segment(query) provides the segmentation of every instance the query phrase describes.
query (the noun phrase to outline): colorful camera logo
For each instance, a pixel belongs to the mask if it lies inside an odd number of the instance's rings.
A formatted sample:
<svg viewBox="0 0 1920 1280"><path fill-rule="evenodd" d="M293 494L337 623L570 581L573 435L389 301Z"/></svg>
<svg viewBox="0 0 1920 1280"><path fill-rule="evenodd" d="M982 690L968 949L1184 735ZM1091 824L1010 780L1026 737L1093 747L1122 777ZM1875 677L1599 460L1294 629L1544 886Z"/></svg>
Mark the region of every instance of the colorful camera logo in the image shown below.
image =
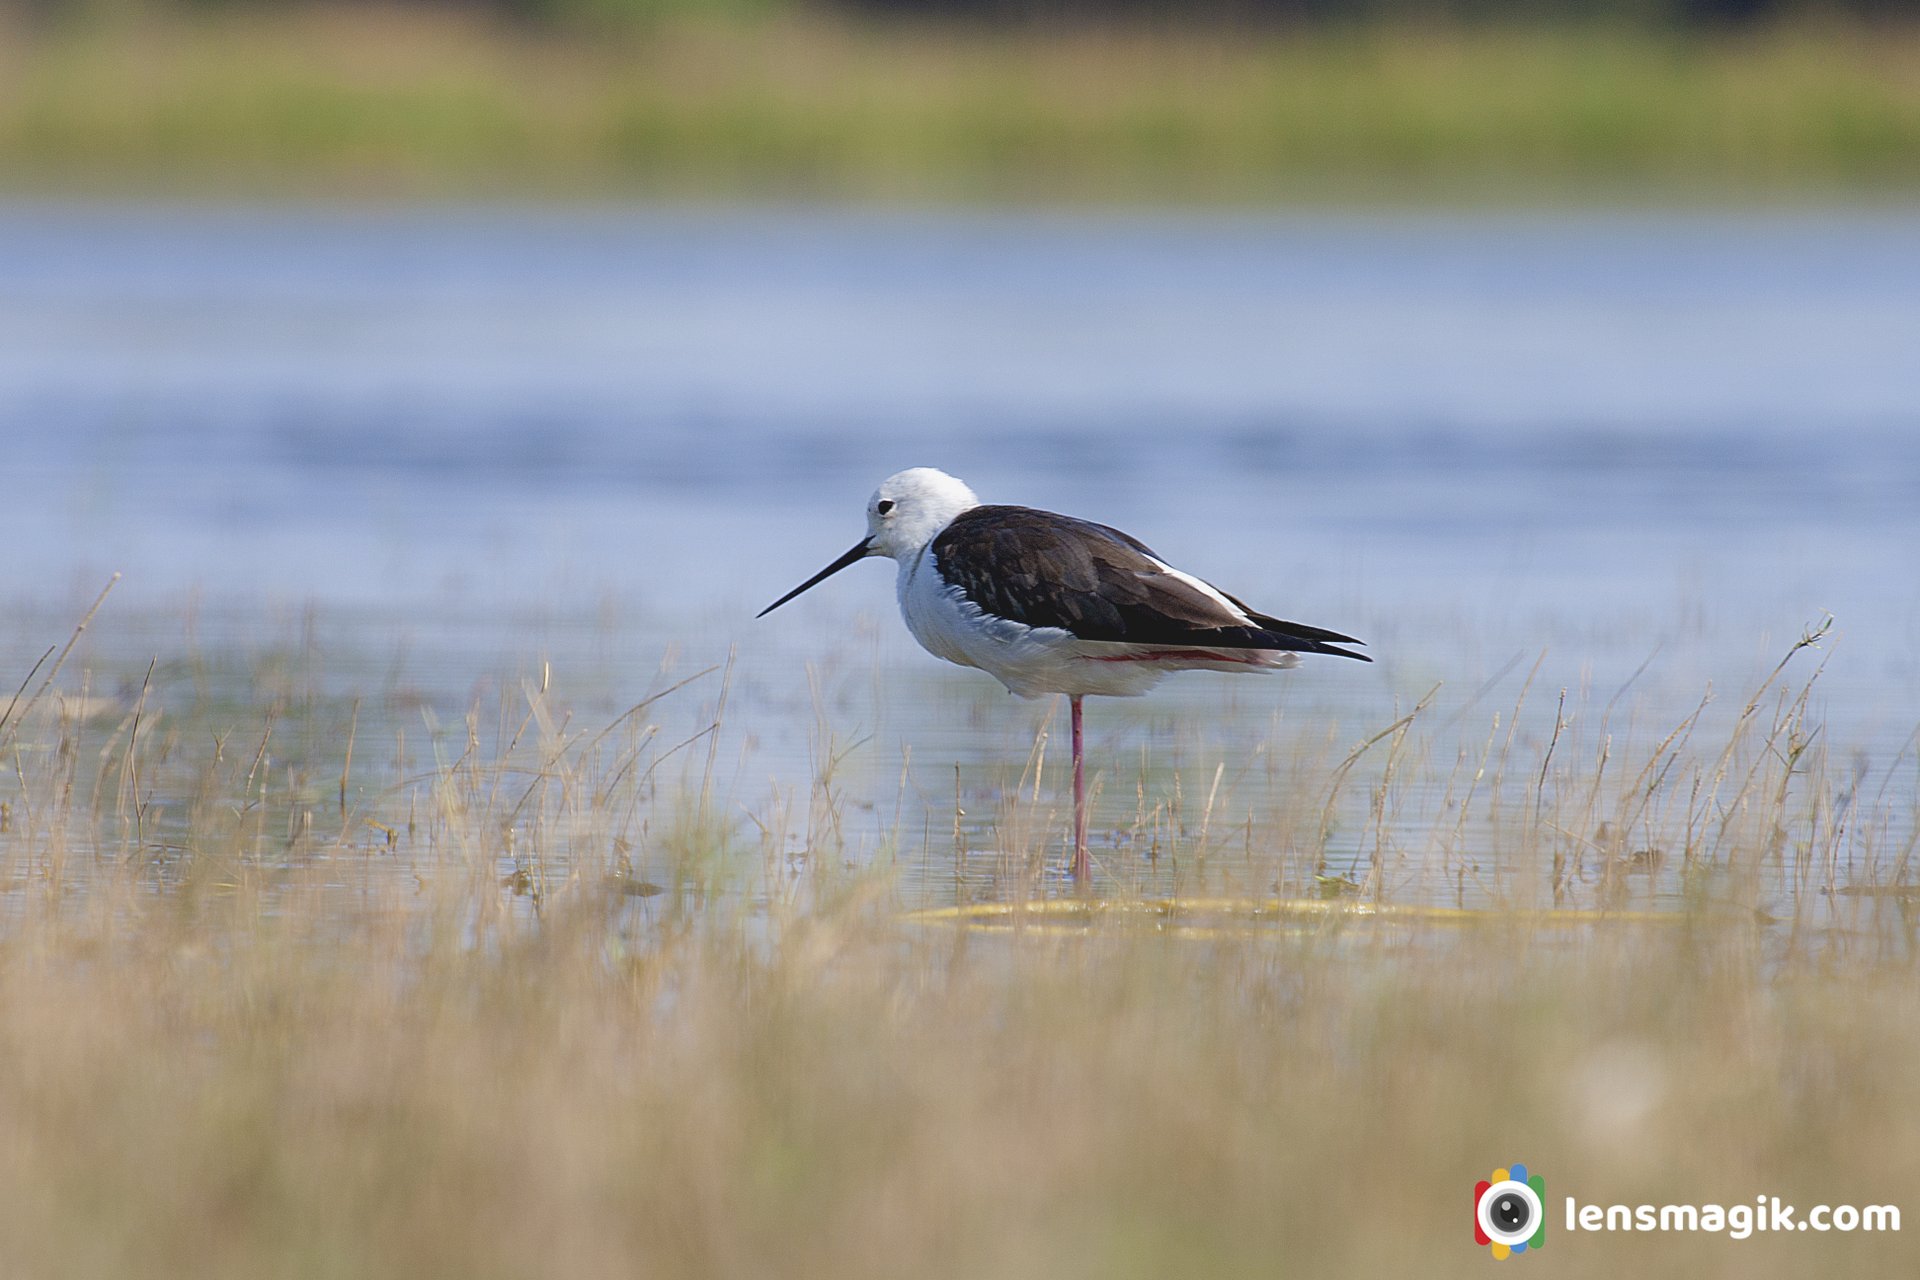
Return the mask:
<svg viewBox="0 0 1920 1280"><path fill-rule="evenodd" d="M1493 1258L1498 1259L1542 1247L1545 1241L1544 1180L1539 1174L1530 1174L1523 1164L1515 1164L1508 1168L1493 1170L1490 1179L1477 1182L1475 1189L1475 1242L1490 1247Z"/></svg>

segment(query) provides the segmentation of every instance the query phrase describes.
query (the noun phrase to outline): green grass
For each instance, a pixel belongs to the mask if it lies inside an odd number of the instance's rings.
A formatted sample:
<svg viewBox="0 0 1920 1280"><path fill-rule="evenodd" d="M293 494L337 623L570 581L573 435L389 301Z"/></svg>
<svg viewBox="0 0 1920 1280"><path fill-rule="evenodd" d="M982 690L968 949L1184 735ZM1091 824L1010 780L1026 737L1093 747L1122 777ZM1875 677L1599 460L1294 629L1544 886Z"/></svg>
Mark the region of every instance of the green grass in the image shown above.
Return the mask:
<svg viewBox="0 0 1920 1280"><path fill-rule="evenodd" d="M1260 201L1347 198L1547 199L1580 195L1730 196L1912 192L1920 173L1920 29L1807 28L1698 39L1609 30L1473 32L1382 29L1291 35L981 32L778 19L703 25L673 23L590 36L539 35L463 21L367 13L222 19L11 37L0 55L0 179L15 190L419 194L772 196Z"/></svg>
<svg viewBox="0 0 1920 1280"><path fill-rule="evenodd" d="M1279 763L1232 782L1254 884L1302 885L1337 847L1356 854L1362 899L1430 901L1467 878L1515 902L1588 912L1578 926L1496 911L1445 928L1344 916L1166 931L1153 915L1114 913L1064 927L975 932L910 919L900 871L944 856L945 796L881 849L849 847L838 740L823 722L808 794L735 795L722 764L752 727L727 708L730 672L664 674L627 715L583 716L545 664L467 712L345 688L317 650L172 651L118 668L90 650L105 617L52 680L50 652L0 726L0 1259L7 1276L304 1277L611 1275L1057 1276L1485 1274L1467 1219L1471 1182L1516 1159L1547 1177L1554 1275L1894 1272L1912 1253L1901 1235L1611 1236L1566 1233L1560 1203L1869 1203L1920 1206L1920 994L1910 918L1911 770L1896 759L1870 805L1850 768L1828 773L1803 645L1711 732L1683 710L1649 740L1624 725L1514 735L1522 706L1489 709L1460 759L1438 749L1420 713L1331 752L1314 726L1275 729L1263 753ZM1221 764L1195 746L1185 776L1107 764L1102 828L1172 799L1159 856L1204 866L1241 842L1210 827ZM1059 788L1012 762L973 838L995 844L1011 894L1045 893L1061 856ZM1634 890L1640 849L1663 849L1680 886L1658 924L1606 919ZM1118 852L1102 862L1102 892L1127 894Z"/></svg>

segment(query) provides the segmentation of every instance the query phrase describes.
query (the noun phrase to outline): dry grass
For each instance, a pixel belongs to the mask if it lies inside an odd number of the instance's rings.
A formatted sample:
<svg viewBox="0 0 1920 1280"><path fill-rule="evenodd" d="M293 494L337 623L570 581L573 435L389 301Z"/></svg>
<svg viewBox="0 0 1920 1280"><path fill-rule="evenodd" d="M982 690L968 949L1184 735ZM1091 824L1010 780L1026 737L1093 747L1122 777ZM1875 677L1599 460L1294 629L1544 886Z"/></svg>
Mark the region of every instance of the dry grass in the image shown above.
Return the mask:
<svg viewBox="0 0 1920 1280"><path fill-rule="evenodd" d="M0 170L11 187L140 191L747 195L1237 200L1436 196L1467 200L1566 195L1912 192L1920 140L1920 42L1913 30L1805 29L1697 40L1613 31L1452 33L1411 29L1251 37L1125 32L1005 36L965 30L854 27L824 19L667 26L595 37L540 36L456 19L358 10L11 36L0 50Z"/></svg>
<svg viewBox="0 0 1920 1280"><path fill-rule="evenodd" d="M1516 902L1604 907L1648 840L1672 859L1674 922L1553 927L1516 915L1443 930L1342 919L1176 935L1133 917L1078 930L981 934L903 922L890 859L848 870L825 733L815 789L730 818L713 744L729 731L720 671L583 732L539 674L499 705L442 726L394 715L260 658L222 676L189 655L167 655L106 714L83 680L19 714L0 857L9 886L0 944L0 1268L9 1276L995 1275L1436 1274L1485 1268L1467 1223L1470 1182L1517 1158L1547 1176L1555 1274L1712 1273L1760 1276L1895 1270L1910 1253L1901 1236L1655 1237L1568 1235L1557 1199L1920 1204L1920 990L1901 879L1912 822L1883 821L1870 847L1832 833L1841 788L1826 779L1791 666L1707 737L1626 746L1551 722L1544 741L1494 730L1442 788L1439 740L1416 714L1354 758L1287 766L1338 821L1261 855L1278 884L1351 849L1367 897L1436 900L1423 874L1483 875ZM1027 789L974 835L1018 819L1033 845L1003 848L1011 884L1046 891L1051 839L1052 783ZM1195 801L1162 838L1192 864L1220 837ZM1860 895L1829 897L1793 867L1831 855ZM1626 831L1616 846L1566 834L1600 819ZM1163 798L1175 780L1155 772L1141 790Z"/></svg>

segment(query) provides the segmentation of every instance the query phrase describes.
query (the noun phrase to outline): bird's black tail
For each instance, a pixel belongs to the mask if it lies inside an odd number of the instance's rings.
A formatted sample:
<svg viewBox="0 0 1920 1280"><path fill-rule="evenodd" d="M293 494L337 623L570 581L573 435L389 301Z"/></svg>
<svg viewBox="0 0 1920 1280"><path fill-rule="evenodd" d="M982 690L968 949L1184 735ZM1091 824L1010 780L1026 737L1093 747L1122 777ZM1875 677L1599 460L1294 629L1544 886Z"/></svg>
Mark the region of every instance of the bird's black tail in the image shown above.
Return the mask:
<svg viewBox="0 0 1920 1280"><path fill-rule="evenodd" d="M1367 655L1336 647L1341 644L1364 645L1364 641L1330 630L1278 619L1255 613L1251 616L1262 632L1269 635L1277 642L1272 647L1285 650L1333 655L1368 662L1373 660Z"/></svg>

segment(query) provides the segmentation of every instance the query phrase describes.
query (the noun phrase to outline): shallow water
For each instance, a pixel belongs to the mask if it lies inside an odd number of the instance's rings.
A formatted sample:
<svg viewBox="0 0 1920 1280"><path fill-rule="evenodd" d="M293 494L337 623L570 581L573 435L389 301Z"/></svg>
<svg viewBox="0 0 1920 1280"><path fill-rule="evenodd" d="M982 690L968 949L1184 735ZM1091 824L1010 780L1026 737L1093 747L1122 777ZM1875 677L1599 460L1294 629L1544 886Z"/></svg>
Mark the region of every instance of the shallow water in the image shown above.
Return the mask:
<svg viewBox="0 0 1920 1280"><path fill-rule="evenodd" d="M373 694L401 725L424 704L453 715L545 669L585 722L610 719L654 684L734 659L719 771L737 806L813 788L823 757L846 750L834 781L851 862L899 854L916 901L1006 890L1006 808L1046 712L918 654L893 616L888 569L862 565L762 623L751 614L853 541L866 492L892 469L939 464L993 499L1067 510L1130 529L1171 559L1276 613L1366 637L1375 666L1324 661L1269 681L1186 676L1140 704L1095 703L1090 738L1103 773L1105 874L1130 888L1299 888L1252 857L1273 812L1320 802L1290 793L1288 752L1338 757L1436 688L1391 827L1404 849L1390 882L1405 899L1485 901L1501 891L1423 866L1460 754L1479 750L1530 679L1518 747L1539 765L1566 690L1562 761L1614 735L1648 749L1714 687L1707 727L1722 732L1791 641L1830 612L1836 621L1810 708L1824 747L1880 797L1883 850L1911 829L1920 662L1920 217L1903 213L1420 215L884 214L805 209L406 210L18 205L0 210L0 413L11 517L0 677L15 683L114 571L124 575L75 666L124 700L151 656L299 650L338 697ZM1200 825L1198 791L1217 800L1205 822L1246 826L1244 861L1215 829L1211 870L1169 866L1156 831ZM696 725L718 705L717 677L690 687L676 716ZM1334 846L1362 853L1365 787ZM1656 873L1635 894L1664 901L1681 888Z"/></svg>

